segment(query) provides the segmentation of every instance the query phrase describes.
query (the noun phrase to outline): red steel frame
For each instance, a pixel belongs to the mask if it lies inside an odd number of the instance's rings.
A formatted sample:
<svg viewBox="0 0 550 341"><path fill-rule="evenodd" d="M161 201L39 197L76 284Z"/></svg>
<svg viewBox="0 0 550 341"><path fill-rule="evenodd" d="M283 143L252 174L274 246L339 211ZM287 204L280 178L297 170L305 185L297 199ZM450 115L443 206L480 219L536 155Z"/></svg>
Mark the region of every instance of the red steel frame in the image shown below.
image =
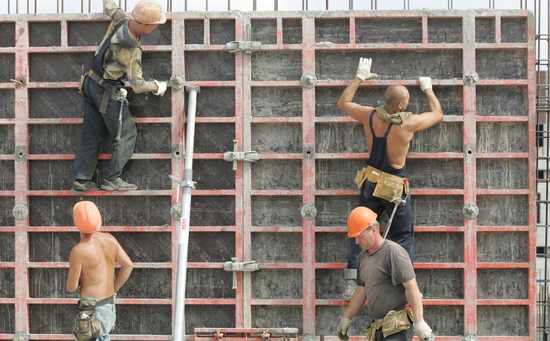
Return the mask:
<svg viewBox="0 0 550 341"><path fill-rule="evenodd" d="M415 263L417 269L464 269L464 300L425 300L424 305L449 305L464 306L464 333L477 334L477 306L482 305L520 305L529 307L529 336L478 336L479 341L502 340L535 341L536 328L535 305L536 192L535 187L535 63L527 62L528 77L524 80L481 80L478 85L525 85L528 90L528 116L498 117L476 116L476 87L464 85L461 80L441 82L445 86L463 86L464 116L445 116L445 122L463 122L465 153L410 154L410 158L464 159L464 191L460 190L412 190L413 195L463 195L464 203L475 203L477 195L526 195L529 199L528 226L478 226L475 220L465 219L462 228L442 226L418 226L416 232L449 232L464 233L464 263ZM302 160L303 190L252 190L250 164L240 161L235 175L235 190L194 190L193 196L230 195L236 198L236 226L223 229L235 233L237 261L251 261L251 232L302 232L303 264L259 264L264 269L303 269L303 298L298 300L276 299L268 300L251 298L251 275L238 273L238 286L234 299L188 299L185 304L220 305L235 305L237 329L251 329L251 305L301 305L303 312L303 333L315 335L315 309L317 305L345 306L346 300L315 300L315 269L343 269L344 263L323 264L315 263L315 232L344 232L346 227L331 228L317 227L314 220L303 220L301 227L255 227L251 225L251 196L256 195L300 195L304 204L315 204L315 197L322 195L357 196L357 190L315 190L315 159L367 158L368 154L315 154L315 124L326 122L353 122L348 118L315 117L315 89L302 89L303 113L302 118L253 118L251 114L251 87L303 87L300 81L251 81L251 56L237 51L235 61L236 81L186 82L187 86L210 87L234 87L236 96L235 118L196 118L197 123L233 123L240 151L251 150L251 123L302 123L303 154L261 154L262 160L293 159ZM476 49L526 49L528 61L534 61L534 18L525 11L516 11L518 17L528 17L527 44L503 44L500 39L500 18L509 14L505 11L463 12L464 35L462 44L427 44L428 13L420 11L323 12L323 18L350 18L350 42L329 47L315 45L315 12L304 15L300 12L255 12L242 16L230 12L190 13L169 13L172 29L172 46L145 46L144 51L172 51L173 74L185 74L184 56L187 48L182 27L185 19L205 20L205 42L200 51L221 51L225 46L210 45L208 21L214 19L235 19L235 40L244 40L244 27L250 19L273 18L277 19L277 45L264 45L262 49L302 51L303 72L315 72L315 51L326 49L346 50L393 49L407 49L401 44L368 45L355 43L355 19L369 17L422 17L422 42L417 49L462 49L464 74L476 70ZM15 125L16 155L0 155L0 161L15 161L15 191L0 191L1 196L15 196L15 204L29 205L29 196L70 196L70 191L29 191L28 182L29 177L28 160L56 159L71 160L74 155L29 155L29 124L79 123L79 119L32 119L28 117L29 108L27 88L77 88L76 82L44 83L29 83L28 54L39 52L92 52L96 47L67 47L67 20L104 20L103 15L86 15L29 15L17 20L9 16L0 17L3 22L14 21L16 26L16 48L0 48L0 53L14 53L16 61L15 79L23 83L0 84L0 89L13 89L15 94L15 119L0 119L1 125ZM29 331L28 304L57 304L76 303L76 299L30 298L28 292L28 269L34 267L68 267L67 263L28 263L27 232L70 231L72 227L29 227L29 217L16 221L14 227L3 227L2 232L14 232L16 253L14 263L0 263L0 267L15 268L15 298L0 298L0 304L15 304L15 331ZM512 190L477 190L476 158L510 158L527 159L529 164L528 189ZM503 122L528 122L528 153L476 154L476 123L481 122ZM476 232L498 232L527 232L529 236L529 259L527 263L477 263ZM528 300L481 300L477 298L477 269L528 268L529 277ZM182 158L185 138L184 118L185 91L172 90L172 117L164 119L136 119L137 123L172 123L172 138ZM61 47L29 47L28 26L29 21L61 21ZM496 44L475 44L475 16L496 17ZM302 18L302 44L282 44L282 18ZM170 231L175 237L175 221L171 227L105 226L106 231ZM113 335L112 340L168 340L168 335ZM123 304L173 304L170 299L119 299ZM137 267L168 267L172 269L172 295L175 296L175 263L137 263ZM32 334L30 339L53 340L73 340L71 335ZM365 84L385 86L392 84L415 85L415 80L393 81L371 80ZM350 80L318 80L316 86L344 87ZM223 268L223 263L189 263L188 268ZM219 232L220 228L208 226L191 226L191 232ZM223 159L223 153L215 154L195 154L195 159ZM171 191L148 191L147 195L171 195L176 200L176 184ZM168 159L171 155L163 154L145 155L135 154L133 159L148 158ZM183 173L183 163L176 160L172 162L172 174L179 175ZM463 336L437 336L439 341L459 341ZM173 243L171 259L177 259L177 243ZM0 340L10 340L14 336L10 334L0 334ZM337 341L336 336L325 336L327 340ZM351 341L359 341L364 337L350 337Z"/></svg>

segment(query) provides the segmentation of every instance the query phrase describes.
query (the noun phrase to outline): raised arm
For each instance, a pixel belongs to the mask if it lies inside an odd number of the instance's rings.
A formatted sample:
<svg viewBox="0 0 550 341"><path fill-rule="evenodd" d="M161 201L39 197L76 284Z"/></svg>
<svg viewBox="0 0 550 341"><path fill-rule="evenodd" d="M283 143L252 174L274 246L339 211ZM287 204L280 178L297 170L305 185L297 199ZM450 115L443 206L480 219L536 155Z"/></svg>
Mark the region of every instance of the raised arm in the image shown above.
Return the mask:
<svg viewBox="0 0 550 341"><path fill-rule="evenodd" d="M423 91L427 98L430 109L430 111L417 115L412 115L407 119L406 123L410 128L412 132L415 132L427 129L439 123L443 120L443 110L439 101L433 92L431 78L429 77L420 77L419 80L421 90Z"/></svg>
<svg viewBox="0 0 550 341"><path fill-rule="evenodd" d="M352 102L356 93L356 92L360 85L364 80L378 77L378 75L370 72L372 61L370 58L360 58L356 76L352 82L348 85L338 100L338 107L349 116L361 122L366 122L368 115L374 108L367 106L362 106L356 103Z"/></svg>

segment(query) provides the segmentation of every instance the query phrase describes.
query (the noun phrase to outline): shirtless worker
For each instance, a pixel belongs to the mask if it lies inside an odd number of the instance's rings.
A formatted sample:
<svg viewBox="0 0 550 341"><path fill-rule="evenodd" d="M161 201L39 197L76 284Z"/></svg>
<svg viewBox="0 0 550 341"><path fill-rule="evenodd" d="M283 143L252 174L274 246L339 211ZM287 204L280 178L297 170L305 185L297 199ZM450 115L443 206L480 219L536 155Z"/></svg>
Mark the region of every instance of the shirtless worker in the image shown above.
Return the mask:
<svg viewBox="0 0 550 341"><path fill-rule="evenodd" d="M75 224L80 231L80 242L71 250L69 262L69 270L66 285L68 292L74 292L80 289L80 299L88 299L96 301L96 310L101 330L96 341L110 340L109 333L115 324L116 316L116 311L114 300L116 293L128 279L134 267L132 261L115 238L109 233L99 231L102 224L101 215L96 205L90 201L80 201L73 206L73 219ZM119 263L121 267L115 280L115 262Z"/></svg>
<svg viewBox="0 0 550 341"><path fill-rule="evenodd" d="M443 110L433 91L430 77L419 77L420 88L426 96L431 111L420 114L415 114L405 111L409 103L410 95L406 87L401 85L393 85L388 87L385 93L385 105L376 108L369 106L363 106L352 102L359 87L364 80L376 78L378 74L370 73L372 60L368 58L361 58L355 79L347 87L339 98L338 107L349 116L363 124L369 153L368 166L357 173L356 182L360 189L359 206L366 206L376 213L379 220L382 213L386 211L389 218L396 208L389 232L389 239L399 244L406 249L412 261L414 262L414 236L410 197L405 197L405 203L398 206L394 203L380 198L373 195L378 182L373 183L383 176L403 185L407 193L402 195L408 195L408 183L405 179L406 175L406 156L415 132L427 129L437 124L443 120ZM354 281L356 277L358 256L361 251L360 246L355 244L354 239L350 239L350 247L345 278Z"/></svg>

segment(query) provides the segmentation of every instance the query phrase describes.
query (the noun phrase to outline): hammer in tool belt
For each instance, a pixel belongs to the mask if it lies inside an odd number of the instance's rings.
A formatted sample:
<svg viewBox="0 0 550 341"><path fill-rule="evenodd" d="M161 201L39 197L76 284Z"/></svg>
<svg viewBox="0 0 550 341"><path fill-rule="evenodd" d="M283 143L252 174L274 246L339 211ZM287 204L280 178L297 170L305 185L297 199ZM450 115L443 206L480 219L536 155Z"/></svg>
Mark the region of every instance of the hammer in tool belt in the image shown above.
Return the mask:
<svg viewBox="0 0 550 341"><path fill-rule="evenodd" d="M394 203L395 205L391 215L388 222L388 225L385 230L383 236L385 240L390 229L394 216L399 205L405 204L408 197L408 192L405 199L404 199L400 197L396 197L390 200L390 202ZM405 181L405 185L408 186L408 179L405 178L404 181Z"/></svg>
<svg viewBox="0 0 550 341"><path fill-rule="evenodd" d="M117 100L121 102L119 113L119 123L117 135L116 137L116 141L120 141L121 137L122 125L122 113L124 104L129 105L129 103L127 99L126 100L127 90L123 88L121 88L119 93L115 95L116 99Z"/></svg>

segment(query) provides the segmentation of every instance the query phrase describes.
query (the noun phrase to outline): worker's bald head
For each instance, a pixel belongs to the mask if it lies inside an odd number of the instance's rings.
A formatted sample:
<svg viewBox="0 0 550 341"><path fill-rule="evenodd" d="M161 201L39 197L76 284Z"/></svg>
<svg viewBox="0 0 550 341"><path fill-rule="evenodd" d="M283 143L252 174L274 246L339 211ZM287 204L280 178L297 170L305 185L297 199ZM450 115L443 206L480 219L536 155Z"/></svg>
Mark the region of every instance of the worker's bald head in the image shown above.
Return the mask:
<svg viewBox="0 0 550 341"><path fill-rule="evenodd" d="M392 85L387 88L387 89L385 93L385 99L386 105L394 106L400 103L404 103L408 102L409 94L407 88L401 85Z"/></svg>

